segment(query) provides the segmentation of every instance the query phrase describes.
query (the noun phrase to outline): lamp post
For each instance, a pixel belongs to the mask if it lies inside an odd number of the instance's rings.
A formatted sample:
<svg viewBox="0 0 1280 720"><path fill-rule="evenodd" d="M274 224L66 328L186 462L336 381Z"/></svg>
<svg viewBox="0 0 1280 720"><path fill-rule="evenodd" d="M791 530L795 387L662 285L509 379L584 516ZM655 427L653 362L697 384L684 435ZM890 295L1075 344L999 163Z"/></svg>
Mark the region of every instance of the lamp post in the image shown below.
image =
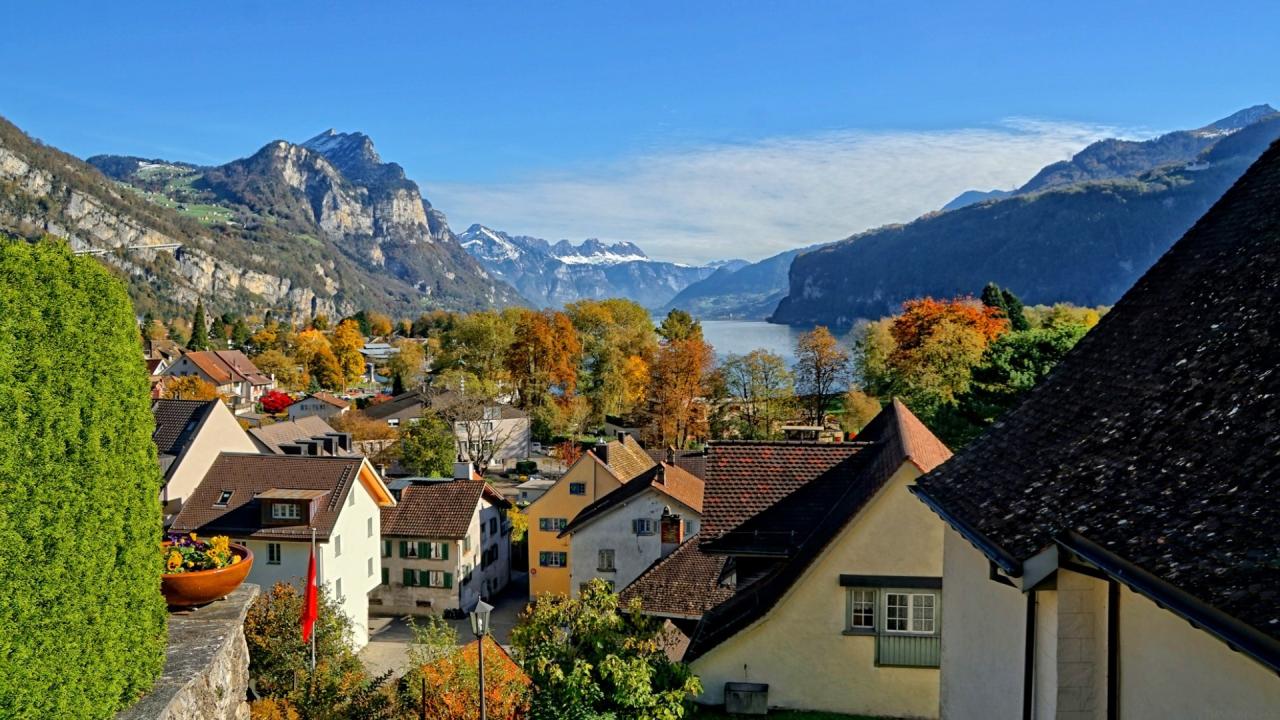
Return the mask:
<svg viewBox="0 0 1280 720"><path fill-rule="evenodd" d="M470 615L472 631L478 641L478 668L479 684L480 720L487 720L486 711L483 646L483 641L485 636L489 631L490 612L494 609L492 605L480 600Z"/></svg>

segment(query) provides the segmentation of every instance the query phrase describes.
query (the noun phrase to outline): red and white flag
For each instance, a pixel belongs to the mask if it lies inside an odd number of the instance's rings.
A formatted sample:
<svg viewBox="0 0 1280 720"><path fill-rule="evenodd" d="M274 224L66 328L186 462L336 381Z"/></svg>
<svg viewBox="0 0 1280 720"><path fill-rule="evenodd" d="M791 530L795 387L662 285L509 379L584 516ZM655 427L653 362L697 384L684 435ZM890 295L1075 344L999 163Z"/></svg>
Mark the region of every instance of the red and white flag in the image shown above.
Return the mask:
<svg viewBox="0 0 1280 720"><path fill-rule="evenodd" d="M318 591L316 579L316 559L314 545L311 551L307 582L304 597L304 603L301 615L301 622L302 638L304 642L310 642L315 623L318 617Z"/></svg>

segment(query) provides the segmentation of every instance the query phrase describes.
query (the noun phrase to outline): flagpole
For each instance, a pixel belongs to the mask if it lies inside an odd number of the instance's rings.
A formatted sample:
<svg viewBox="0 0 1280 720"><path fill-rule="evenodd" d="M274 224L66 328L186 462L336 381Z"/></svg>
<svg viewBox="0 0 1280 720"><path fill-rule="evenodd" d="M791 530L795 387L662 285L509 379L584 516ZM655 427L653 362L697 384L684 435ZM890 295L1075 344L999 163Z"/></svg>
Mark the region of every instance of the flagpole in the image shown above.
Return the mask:
<svg viewBox="0 0 1280 720"><path fill-rule="evenodd" d="M313 628L311 635L311 668L313 675L316 667L316 633ZM313 526L311 530L312 535L311 542L311 549L313 561L315 563L316 553L316 528Z"/></svg>

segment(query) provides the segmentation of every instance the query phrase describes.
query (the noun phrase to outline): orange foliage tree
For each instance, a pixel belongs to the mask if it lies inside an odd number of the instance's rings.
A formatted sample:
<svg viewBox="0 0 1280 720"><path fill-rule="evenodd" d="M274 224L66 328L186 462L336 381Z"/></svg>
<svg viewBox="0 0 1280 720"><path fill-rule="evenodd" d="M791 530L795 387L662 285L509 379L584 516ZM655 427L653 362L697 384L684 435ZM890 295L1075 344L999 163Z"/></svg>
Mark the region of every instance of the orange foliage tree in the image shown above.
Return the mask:
<svg viewBox="0 0 1280 720"><path fill-rule="evenodd" d="M890 329L894 347L888 354L888 363L895 377L898 393L908 398L908 404L919 412L929 413L931 408L955 403L957 397L968 390L972 369L980 362L987 347L1009 329L1009 323L997 309L984 306L971 297L941 300L926 297L905 302L903 312L893 320Z"/></svg>
<svg viewBox="0 0 1280 720"><path fill-rule="evenodd" d="M708 431L706 401L707 381L714 364L713 347L704 340L700 332L681 339L666 341L661 344L652 368L653 375L649 394L651 402L652 431L660 446L686 447L691 440L706 436Z"/></svg>
<svg viewBox="0 0 1280 720"><path fill-rule="evenodd" d="M419 693L424 678L427 690L425 696L426 717L436 720L473 720L477 716L479 704L478 671L478 640L454 651L446 653L420 667L418 678L408 678L406 689L411 697L401 698L405 705L421 707L424 703ZM527 717L530 704L530 679L501 647L487 635L484 639L485 700L487 717L497 720L518 720Z"/></svg>
<svg viewBox="0 0 1280 720"><path fill-rule="evenodd" d="M170 376L165 378L163 382L164 392L164 397L168 399L197 400L207 401L219 398L216 387L207 381L195 375L186 376Z"/></svg>

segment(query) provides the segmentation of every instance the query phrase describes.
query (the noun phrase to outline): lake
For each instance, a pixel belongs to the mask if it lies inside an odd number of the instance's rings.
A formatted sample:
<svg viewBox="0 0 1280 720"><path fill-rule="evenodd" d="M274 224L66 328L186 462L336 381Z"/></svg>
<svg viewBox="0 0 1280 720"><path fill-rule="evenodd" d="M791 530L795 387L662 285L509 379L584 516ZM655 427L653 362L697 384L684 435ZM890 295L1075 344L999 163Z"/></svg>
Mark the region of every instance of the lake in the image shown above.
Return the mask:
<svg viewBox="0 0 1280 720"><path fill-rule="evenodd" d="M795 362L794 349L796 340L806 330L789 326L757 321L715 320L701 320L704 337L714 348L718 359L730 354L742 355L757 349L764 349L782 356L790 366ZM847 334L839 338L846 348L851 347L851 337Z"/></svg>

